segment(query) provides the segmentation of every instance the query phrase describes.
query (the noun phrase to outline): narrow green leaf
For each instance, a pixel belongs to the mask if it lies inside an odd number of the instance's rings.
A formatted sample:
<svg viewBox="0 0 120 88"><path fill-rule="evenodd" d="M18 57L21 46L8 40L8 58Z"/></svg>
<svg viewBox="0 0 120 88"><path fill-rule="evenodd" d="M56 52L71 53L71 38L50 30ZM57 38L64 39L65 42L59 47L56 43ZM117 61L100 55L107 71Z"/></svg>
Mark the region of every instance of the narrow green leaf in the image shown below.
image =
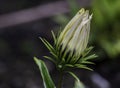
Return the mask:
<svg viewBox="0 0 120 88"><path fill-rule="evenodd" d="M85 88L85 87L81 81L80 80L76 80L75 83L75 84L74 88Z"/></svg>
<svg viewBox="0 0 120 88"><path fill-rule="evenodd" d="M58 57L54 52L50 52L54 57L57 61Z"/></svg>
<svg viewBox="0 0 120 88"><path fill-rule="evenodd" d="M91 55L87 57L84 58L84 60L91 60L97 57L98 56L94 54L92 55Z"/></svg>
<svg viewBox="0 0 120 88"><path fill-rule="evenodd" d="M55 35L53 31L51 31L54 41L54 43L55 45L57 40Z"/></svg>
<svg viewBox="0 0 120 88"><path fill-rule="evenodd" d="M74 80L77 80L78 82L79 79L73 72L69 71L68 73L76 79Z"/></svg>
<svg viewBox="0 0 120 88"><path fill-rule="evenodd" d="M78 77L72 72L69 72L69 74L73 76L75 79L75 84L74 88L85 88L84 84L80 81Z"/></svg>
<svg viewBox="0 0 120 88"><path fill-rule="evenodd" d="M52 45L45 39L44 40L49 47L54 51L54 49Z"/></svg>
<svg viewBox="0 0 120 88"><path fill-rule="evenodd" d="M84 57L89 54L89 52L93 49L92 45L91 47L85 49L85 50L82 55Z"/></svg>
<svg viewBox="0 0 120 88"><path fill-rule="evenodd" d="M47 40L40 37L41 41L43 42L50 52L55 52L54 48L53 47Z"/></svg>
<svg viewBox="0 0 120 88"><path fill-rule="evenodd" d="M75 67L80 68L86 69L92 71L94 70L90 68L85 65L81 64L75 64Z"/></svg>
<svg viewBox="0 0 120 88"><path fill-rule="evenodd" d="M55 62L55 61L52 57L46 56L42 56L45 58L53 62L54 64Z"/></svg>
<svg viewBox="0 0 120 88"><path fill-rule="evenodd" d="M41 73L44 84L44 87L47 88L56 88L51 78L47 68L45 64L42 60L40 60L35 57L34 58L34 59L39 68L40 72Z"/></svg>
<svg viewBox="0 0 120 88"><path fill-rule="evenodd" d="M88 61L83 61L79 63L83 64L95 64L95 63Z"/></svg>

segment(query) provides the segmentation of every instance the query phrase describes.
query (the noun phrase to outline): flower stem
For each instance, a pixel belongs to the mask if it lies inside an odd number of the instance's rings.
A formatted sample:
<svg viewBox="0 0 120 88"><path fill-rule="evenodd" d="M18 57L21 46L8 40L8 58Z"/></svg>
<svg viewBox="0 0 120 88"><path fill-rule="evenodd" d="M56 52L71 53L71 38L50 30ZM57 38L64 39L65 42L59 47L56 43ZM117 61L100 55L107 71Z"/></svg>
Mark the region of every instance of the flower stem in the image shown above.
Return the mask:
<svg viewBox="0 0 120 88"><path fill-rule="evenodd" d="M62 84L63 76L63 71L61 69L60 71L58 83L58 88L62 88Z"/></svg>

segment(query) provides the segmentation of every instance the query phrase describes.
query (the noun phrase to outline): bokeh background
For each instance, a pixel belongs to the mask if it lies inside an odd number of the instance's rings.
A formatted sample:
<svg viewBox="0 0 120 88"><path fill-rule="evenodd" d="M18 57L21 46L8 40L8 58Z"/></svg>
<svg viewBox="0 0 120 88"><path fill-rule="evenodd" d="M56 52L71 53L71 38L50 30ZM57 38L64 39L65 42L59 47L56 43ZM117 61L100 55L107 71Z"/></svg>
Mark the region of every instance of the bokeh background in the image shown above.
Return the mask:
<svg viewBox="0 0 120 88"><path fill-rule="evenodd" d="M38 37L44 37L53 44L53 41L51 35L51 30L54 30L56 32L64 28L67 23L75 14L80 8L85 8L90 10L91 14L93 13L93 18L91 24L91 31L89 43L89 46L95 46L91 53L95 53L99 56L92 62L95 62L95 65L89 66L95 70L92 72L81 69L81 70L76 69L75 72L79 77L81 81L85 84L86 88L120 88L120 0L0 0L0 88L43 88L43 85L39 70L34 61L33 58L35 56L45 61L45 62L48 67L53 79L54 79L55 83L57 82L58 73L55 68L54 64L47 60L42 57L44 55L49 55L48 51L42 43ZM64 78L64 85L63 83L64 88L72 88L74 81L69 75L65 75Z"/></svg>

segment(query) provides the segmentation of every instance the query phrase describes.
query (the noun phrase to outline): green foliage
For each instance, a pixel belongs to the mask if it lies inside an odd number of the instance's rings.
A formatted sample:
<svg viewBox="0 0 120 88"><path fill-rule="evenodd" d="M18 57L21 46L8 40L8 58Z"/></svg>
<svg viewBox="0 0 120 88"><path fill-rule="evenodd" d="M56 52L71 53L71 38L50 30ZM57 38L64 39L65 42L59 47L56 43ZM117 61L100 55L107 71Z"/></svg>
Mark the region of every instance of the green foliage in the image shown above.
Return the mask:
<svg viewBox="0 0 120 88"><path fill-rule="evenodd" d="M75 74L71 72L68 73L75 78L75 83L74 88L85 88L84 84L83 84Z"/></svg>
<svg viewBox="0 0 120 88"><path fill-rule="evenodd" d="M67 0L70 8L71 13L72 11L71 16L75 16L73 15L76 14L76 13L79 9L79 7L76 1L77 0Z"/></svg>
<svg viewBox="0 0 120 88"><path fill-rule="evenodd" d="M75 52L72 54L69 53L72 51L66 52L65 52L61 50L61 46L57 46L59 45L57 43L58 39L55 35L53 31L52 32L52 33L54 41L54 46L51 45L46 39L40 38L47 48L52 56L44 56L44 58L48 59L54 63L58 69L67 70L69 69L67 68L81 68L91 70L93 70L88 67L87 68L87 64L94 64L94 63L90 61L97 57L95 54L91 55L89 55L89 52L94 48L92 47L86 48L82 54L83 55L77 55L76 57Z"/></svg>
<svg viewBox="0 0 120 88"><path fill-rule="evenodd" d="M99 0L93 0L92 9L93 15L94 13L93 21L92 26L93 24L92 28L93 26L92 38L95 40L90 39L93 40L90 42L94 43L98 44L97 45L102 47L105 50L109 57L114 58L120 54L120 29L118 25L120 25L120 21L119 23L120 17L120 8L119 10L120 6L120 0L103 0L97 1Z"/></svg>
<svg viewBox="0 0 120 88"><path fill-rule="evenodd" d="M74 88L85 88L83 84L78 80L77 81L76 79Z"/></svg>
<svg viewBox="0 0 120 88"><path fill-rule="evenodd" d="M51 78L47 68L45 64L42 60L40 60L35 57L34 58L34 59L39 68L41 74L43 79L44 85L45 88L56 88ZM75 83L74 88L85 88L83 84L75 74L71 72L68 72L69 74L75 78Z"/></svg>
<svg viewBox="0 0 120 88"><path fill-rule="evenodd" d="M68 72L71 76L75 78L75 84L74 88L85 88L84 84L80 81L78 77L72 72Z"/></svg>
<svg viewBox="0 0 120 88"><path fill-rule="evenodd" d="M44 87L47 88L56 88L50 76L47 68L45 64L42 60L40 60L35 57L34 58L34 59L39 68L44 84Z"/></svg>

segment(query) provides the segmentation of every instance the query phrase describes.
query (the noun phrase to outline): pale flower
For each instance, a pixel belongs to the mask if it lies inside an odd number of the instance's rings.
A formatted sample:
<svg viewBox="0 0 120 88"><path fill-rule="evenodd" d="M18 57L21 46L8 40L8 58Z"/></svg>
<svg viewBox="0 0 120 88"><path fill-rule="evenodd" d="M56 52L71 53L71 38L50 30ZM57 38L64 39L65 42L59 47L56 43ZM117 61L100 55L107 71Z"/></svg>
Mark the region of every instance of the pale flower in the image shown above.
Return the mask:
<svg viewBox="0 0 120 88"><path fill-rule="evenodd" d="M86 11L83 9L81 9L72 19L66 26L64 29L60 34L58 38L58 44L61 45L62 45L62 50L70 51L74 52L75 50L75 54L79 54L79 55L86 49L88 42L90 30L90 23L92 16L93 15L89 15L89 11L87 9Z"/></svg>

